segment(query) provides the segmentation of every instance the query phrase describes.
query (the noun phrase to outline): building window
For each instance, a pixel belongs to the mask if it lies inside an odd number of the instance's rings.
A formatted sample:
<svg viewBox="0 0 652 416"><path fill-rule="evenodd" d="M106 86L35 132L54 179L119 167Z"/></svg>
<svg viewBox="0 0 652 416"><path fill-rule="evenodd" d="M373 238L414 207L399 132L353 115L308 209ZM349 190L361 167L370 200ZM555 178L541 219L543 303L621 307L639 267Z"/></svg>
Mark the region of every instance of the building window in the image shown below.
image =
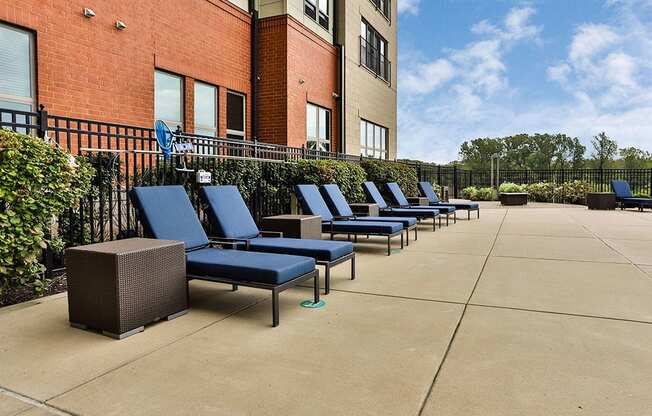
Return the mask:
<svg viewBox="0 0 652 416"><path fill-rule="evenodd" d="M183 130L183 81L181 76L176 75L156 69L155 74L155 119L164 121L172 131L176 130L178 125Z"/></svg>
<svg viewBox="0 0 652 416"><path fill-rule="evenodd" d="M326 151L330 151L331 145L331 114L329 110L312 104L307 104L307 148L313 150Z"/></svg>
<svg viewBox="0 0 652 416"><path fill-rule="evenodd" d="M379 77L386 81L390 81L390 75L391 63L387 58L388 46L387 41L367 22L363 19L361 23L360 50L360 63Z"/></svg>
<svg viewBox="0 0 652 416"><path fill-rule="evenodd" d="M327 30L329 30L329 0L304 0L304 13L317 22L321 26Z"/></svg>
<svg viewBox="0 0 652 416"><path fill-rule="evenodd" d="M0 23L0 108L23 111L36 111L34 37L31 32ZM9 114L3 114L3 121L11 122L11 118ZM18 116L16 122L25 123L25 116Z"/></svg>
<svg viewBox="0 0 652 416"><path fill-rule="evenodd" d="M361 155L367 157L386 159L388 158L387 148L388 134L388 129L365 120L361 120L360 131L360 141Z"/></svg>
<svg viewBox="0 0 652 416"><path fill-rule="evenodd" d="M213 137L217 137L217 88L211 85L195 81L194 86L194 133L200 135ZM212 141L199 138L195 140L197 153L204 154L214 154L213 150Z"/></svg>
<svg viewBox="0 0 652 416"><path fill-rule="evenodd" d="M391 0L370 0L374 5L386 18L390 19L391 15L390 16L391 6Z"/></svg>
<svg viewBox="0 0 652 416"><path fill-rule="evenodd" d="M227 94L227 138L245 140L246 113L246 99L245 95L235 92L229 91Z"/></svg>

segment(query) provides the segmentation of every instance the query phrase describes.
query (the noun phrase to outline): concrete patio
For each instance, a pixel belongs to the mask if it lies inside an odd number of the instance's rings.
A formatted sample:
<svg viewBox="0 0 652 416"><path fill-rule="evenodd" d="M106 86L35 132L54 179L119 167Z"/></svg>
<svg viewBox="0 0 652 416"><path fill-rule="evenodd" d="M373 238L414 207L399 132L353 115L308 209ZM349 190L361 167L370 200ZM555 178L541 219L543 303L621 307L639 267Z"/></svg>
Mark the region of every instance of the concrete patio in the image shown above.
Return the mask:
<svg viewBox="0 0 652 416"><path fill-rule="evenodd" d="M383 256L384 244L358 244L358 279L350 281L346 265L333 270L333 289L323 310L298 308L299 301L310 297L310 288L292 290L281 296L281 326L270 328L270 303L268 292L244 289L231 293L226 286L197 282L191 283L191 313L177 319L148 326L144 332L120 341L69 327L65 294L0 310L0 416L62 414L97 415L302 415L306 414L343 415L643 415L652 413L652 213L589 211L583 207L546 204L507 209L487 202L479 220L462 221L434 233L422 226L419 239L399 254Z"/></svg>

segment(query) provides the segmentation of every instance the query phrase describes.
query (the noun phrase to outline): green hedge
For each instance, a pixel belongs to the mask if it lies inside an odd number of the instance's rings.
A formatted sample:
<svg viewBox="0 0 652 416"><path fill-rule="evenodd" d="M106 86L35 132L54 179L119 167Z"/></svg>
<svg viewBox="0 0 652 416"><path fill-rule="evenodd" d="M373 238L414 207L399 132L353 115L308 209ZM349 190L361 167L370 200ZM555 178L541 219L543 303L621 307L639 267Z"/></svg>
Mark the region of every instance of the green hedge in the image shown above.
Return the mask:
<svg viewBox="0 0 652 416"><path fill-rule="evenodd" d="M22 286L31 288L38 293L43 292L47 287L47 282L43 276L44 266L39 262L43 248L61 246L61 240L48 237L53 224L53 218L74 205L89 191L94 170L83 158L72 159L70 155L59 148L46 143L41 139L0 129L0 211L0 295L9 288Z"/></svg>
<svg viewBox="0 0 652 416"><path fill-rule="evenodd" d="M372 161L363 161L361 165L367 174L367 179L379 185L381 192L385 193L384 184L391 182L396 182L400 187L406 196L419 196L417 185L418 179L415 169L407 164L380 160L374 160Z"/></svg>
<svg viewBox="0 0 652 416"><path fill-rule="evenodd" d="M334 183L338 185L349 202L362 202L365 198L362 188L362 184L367 178L364 170L357 164L350 162L330 160L301 160L296 163L296 172L294 178L294 184L304 183L320 185Z"/></svg>
<svg viewBox="0 0 652 416"><path fill-rule="evenodd" d="M473 186L462 189L462 197L474 201L492 201L497 199L496 193L494 189L490 187L479 188Z"/></svg>

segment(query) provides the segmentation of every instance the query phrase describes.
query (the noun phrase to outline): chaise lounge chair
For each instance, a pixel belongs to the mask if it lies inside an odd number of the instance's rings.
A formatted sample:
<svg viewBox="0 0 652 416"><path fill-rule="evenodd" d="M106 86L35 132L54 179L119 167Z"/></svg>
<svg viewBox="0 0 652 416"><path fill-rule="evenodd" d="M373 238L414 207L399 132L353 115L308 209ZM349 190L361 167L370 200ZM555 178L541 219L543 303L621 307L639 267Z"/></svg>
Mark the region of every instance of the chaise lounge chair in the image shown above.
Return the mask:
<svg viewBox="0 0 652 416"><path fill-rule="evenodd" d="M612 191L615 193L616 199L622 209L629 207L637 207L641 212L645 208L652 208L652 198L640 198L634 197L628 182L623 180L612 180L611 185Z"/></svg>
<svg viewBox="0 0 652 416"><path fill-rule="evenodd" d="M442 202L434 191L433 187L431 183L426 181L418 182L418 187L421 195L429 200L430 206L438 208L444 206L451 206L458 210L466 210L468 215L468 219L470 220L471 211L477 211L477 217L479 218L480 214L479 209L479 204L474 202L466 201L458 201L449 203L447 202Z"/></svg>
<svg viewBox="0 0 652 416"><path fill-rule="evenodd" d="M319 273L315 266L315 259L307 257L220 249L217 244L208 239L184 189L182 186L154 186L150 187L134 187L130 194L139 220L146 236L151 238L184 241L186 257L187 278L231 284L234 290L241 286L270 290L272 294L272 323L275 328L279 323L279 293L302 282L313 279L314 283L314 303L319 302Z"/></svg>
<svg viewBox="0 0 652 416"><path fill-rule="evenodd" d="M225 186L206 186L201 188L200 195L206 213L217 233L216 240L223 241L242 247L249 251L296 255L314 258L317 264L325 267L325 294L330 293L330 268L350 260L351 264L351 280L355 279L355 254L353 250L353 245L349 242L342 242L288 238L283 238L281 233L260 231L257 226L236 186L227 185Z"/></svg>
<svg viewBox="0 0 652 416"><path fill-rule="evenodd" d="M302 208L303 212L313 215L317 215L321 216L322 224L322 231L330 234L331 240L336 235L341 234L350 235L367 235L382 236L387 238L387 256L391 255L391 238L400 236L402 250L404 246L403 231L403 224L399 222L381 222L346 220L336 217L332 214L320 193L317 185L305 185L296 185L295 189L298 200Z"/></svg>
<svg viewBox="0 0 652 416"><path fill-rule="evenodd" d="M399 208L393 208L389 206L374 183L370 181L363 182L363 189L367 197L367 200L376 204L377 204L380 210L380 215L389 217L400 216L411 216L416 218L419 220L432 218L433 227L433 231L436 231L437 219L439 219L439 225L441 229L441 218L438 209L429 207L425 209Z"/></svg>
<svg viewBox="0 0 652 416"><path fill-rule="evenodd" d="M411 205L396 182L386 183L386 186L394 204L400 208L407 209L434 209L429 205ZM440 214L446 214L446 225L449 226L449 216L453 214L454 223L456 223L456 211L455 207L447 205L442 205L434 208L438 209Z"/></svg>
<svg viewBox="0 0 652 416"><path fill-rule="evenodd" d="M406 242L409 246L409 231L414 229L414 239L417 240L418 234L417 219L414 217L388 217L366 216L356 216L351 209L340 189L338 185L334 184L321 185L321 193L330 209L337 216L342 218L360 221L387 222L401 222L406 232Z"/></svg>

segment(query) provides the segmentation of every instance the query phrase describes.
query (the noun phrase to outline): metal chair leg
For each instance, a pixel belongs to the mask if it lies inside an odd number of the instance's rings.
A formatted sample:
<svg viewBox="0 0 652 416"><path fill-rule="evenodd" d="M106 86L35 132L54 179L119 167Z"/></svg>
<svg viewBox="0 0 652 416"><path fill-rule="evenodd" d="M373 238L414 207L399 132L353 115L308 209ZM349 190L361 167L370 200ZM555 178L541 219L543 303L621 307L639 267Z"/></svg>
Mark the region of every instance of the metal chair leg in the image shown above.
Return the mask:
<svg viewBox="0 0 652 416"><path fill-rule="evenodd" d="M414 229L414 240L417 241L418 237L418 226L415 226Z"/></svg>
<svg viewBox="0 0 652 416"><path fill-rule="evenodd" d="M402 232L401 233L400 235L401 239L401 249L404 249L404 236Z"/></svg>
<svg viewBox="0 0 652 416"><path fill-rule="evenodd" d="M391 254L391 237L389 236L387 236L387 255L390 256Z"/></svg>
<svg viewBox="0 0 652 416"><path fill-rule="evenodd" d="M238 289L238 285L234 284L232 284L232 291L237 291Z"/></svg>
<svg viewBox="0 0 652 416"><path fill-rule="evenodd" d="M279 293L276 289L272 289L272 303L273 327L277 327L279 324Z"/></svg>
<svg viewBox="0 0 652 416"><path fill-rule="evenodd" d="M314 303L318 303L320 300L320 288L319 275L319 271L317 270L315 271L314 282Z"/></svg>
<svg viewBox="0 0 652 416"><path fill-rule="evenodd" d="M355 254L351 259L351 280L355 280L356 276L356 269L355 258Z"/></svg>
<svg viewBox="0 0 652 416"><path fill-rule="evenodd" d="M406 229L405 231L406 237L406 245L409 246L409 230Z"/></svg>
<svg viewBox="0 0 652 416"><path fill-rule="evenodd" d="M327 264L325 266L325 294L329 294L330 292L330 266L331 265Z"/></svg>

